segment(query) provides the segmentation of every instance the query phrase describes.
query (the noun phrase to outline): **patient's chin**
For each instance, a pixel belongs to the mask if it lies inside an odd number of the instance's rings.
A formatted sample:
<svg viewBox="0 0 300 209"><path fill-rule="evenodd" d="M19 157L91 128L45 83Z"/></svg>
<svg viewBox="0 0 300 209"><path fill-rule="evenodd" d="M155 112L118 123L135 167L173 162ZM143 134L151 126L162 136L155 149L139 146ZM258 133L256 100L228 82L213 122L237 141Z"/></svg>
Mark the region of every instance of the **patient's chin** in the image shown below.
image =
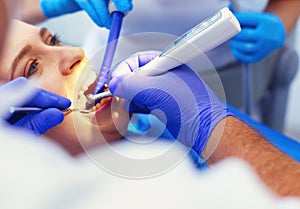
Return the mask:
<svg viewBox="0 0 300 209"><path fill-rule="evenodd" d="M122 128L117 129L112 119L106 119L106 123L102 125L92 124L89 118L77 112L69 113L70 114L65 115L64 121L60 124L46 132L45 135L63 147L69 153L74 156L84 152L84 151L94 147L103 145L104 143L108 143L115 142L121 139L125 133L128 125L123 125Z"/></svg>
<svg viewBox="0 0 300 209"><path fill-rule="evenodd" d="M61 146L68 152L72 155L75 155L80 153L84 151L76 135L75 127L70 125L70 122L72 122L72 117L69 117L69 114L67 117L66 115L64 121L60 124L49 130L44 134Z"/></svg>

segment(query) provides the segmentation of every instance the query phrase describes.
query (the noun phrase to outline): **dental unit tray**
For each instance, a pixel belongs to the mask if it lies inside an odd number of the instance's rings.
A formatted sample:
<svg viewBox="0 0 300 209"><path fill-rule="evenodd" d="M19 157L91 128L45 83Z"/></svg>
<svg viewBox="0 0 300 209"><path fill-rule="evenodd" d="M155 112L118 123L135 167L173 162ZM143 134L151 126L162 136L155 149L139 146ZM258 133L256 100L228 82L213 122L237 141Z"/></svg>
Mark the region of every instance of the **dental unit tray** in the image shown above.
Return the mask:
<svg viewBox="0 0 300 209"><path fill-rule="evenodd" d="M241 27L238 21L230 10L226 7L217 12L216 14L206 19L182 35L169 45L165 49L161 54L145 65L134 72L136 73L140 73L143 75L147 75L154 76L162 74L184 63L186 63L194 58L203 54L216 47L229 39L241 31ZM88 100L91 102L111 95L109 92L104 92L94 95L87 95Z"/></svg>

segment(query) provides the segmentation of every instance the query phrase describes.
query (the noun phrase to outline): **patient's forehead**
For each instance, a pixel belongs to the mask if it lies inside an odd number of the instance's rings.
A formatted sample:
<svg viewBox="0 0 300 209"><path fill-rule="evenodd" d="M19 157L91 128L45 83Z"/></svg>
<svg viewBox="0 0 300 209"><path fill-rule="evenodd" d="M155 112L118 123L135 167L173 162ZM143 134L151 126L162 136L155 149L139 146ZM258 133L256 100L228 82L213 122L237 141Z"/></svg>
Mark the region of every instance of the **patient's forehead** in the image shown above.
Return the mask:
<svg viewBox="0 0 300 209"><path fill-rule="evenodd" d="M7 35L5 43L6 45L6 52L17 50L18 48L22 48L25 44L33 44L37 43L39 36L39 32L40 28L26 23L21 21L16 20L12 20L10 24Z"/></svg>
<svg viewBox="0 0 300 209"><path fill-rule="evenodd" d="M23 33L34 32L39 31L39 27L38 27L34 25L29 24L25 22L13 19L12 21L11 19L9 30L10 35L13 35L10 33L20 32L22 31Z"/></svg>

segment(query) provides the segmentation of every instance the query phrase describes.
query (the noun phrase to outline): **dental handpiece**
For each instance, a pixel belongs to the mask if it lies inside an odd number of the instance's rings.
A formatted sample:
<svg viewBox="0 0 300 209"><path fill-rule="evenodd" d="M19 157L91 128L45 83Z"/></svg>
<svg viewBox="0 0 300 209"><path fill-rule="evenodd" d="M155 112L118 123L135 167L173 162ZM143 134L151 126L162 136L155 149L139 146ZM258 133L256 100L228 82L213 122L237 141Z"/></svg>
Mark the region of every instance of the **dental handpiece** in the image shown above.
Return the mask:
<svg viewBox="0 0 300 209"><path fill-rule="evenodd" d="M117 47L119 37L123 19L124 15L125 14L119 11L110 3L109 6L111 12L112 10L112 23L110 29L109 35L105 52L102 64L93 93L96 94L100 92L104 86L108 79L115 52Z"/></svg>
<svg viewBox="0 0 300 209"><path fill-rule="evenodd" d="M112 95L112 94L109 90L107 91L96 94L90 94L86 95L86 97L89 103L91 104L98 100L99 100L103 99L107 97L111 97Z"/></svg>
<svg viewBox="0 0 300 209"><path fill-rule="evenodd" d="M139 73L143 75L155 76L160 75L174 68L191 60L196 57L201 55L216 47L229 39L241 31L240 25L238 21L229 9L226 7L219 11L214 15L208 18L191 29L182 35L173 42L162 51L158 56L148 63L142 67L134 71L134 73ZM92 99L99 99L113 95L108 91L93 95L87 95L91 101L96 101Z"/></svg>

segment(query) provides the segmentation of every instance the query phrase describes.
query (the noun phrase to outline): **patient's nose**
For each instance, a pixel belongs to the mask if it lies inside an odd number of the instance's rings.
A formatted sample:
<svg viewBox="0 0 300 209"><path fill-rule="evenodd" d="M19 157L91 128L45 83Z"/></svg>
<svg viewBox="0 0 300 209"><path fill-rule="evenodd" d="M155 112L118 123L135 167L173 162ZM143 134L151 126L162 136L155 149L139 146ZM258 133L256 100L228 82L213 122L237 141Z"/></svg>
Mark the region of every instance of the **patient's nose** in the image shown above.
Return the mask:
<svg viewBox="0 0 300 209"><path fill-rule="evenodd" d="M67 75L71 73L79 63L83 60L85 56L84 52L81 48L75 47L64 47L64 51L61 53L60 53L62 57L58 58L60 59L59 68L61 72L63 75Z"/></svg>

